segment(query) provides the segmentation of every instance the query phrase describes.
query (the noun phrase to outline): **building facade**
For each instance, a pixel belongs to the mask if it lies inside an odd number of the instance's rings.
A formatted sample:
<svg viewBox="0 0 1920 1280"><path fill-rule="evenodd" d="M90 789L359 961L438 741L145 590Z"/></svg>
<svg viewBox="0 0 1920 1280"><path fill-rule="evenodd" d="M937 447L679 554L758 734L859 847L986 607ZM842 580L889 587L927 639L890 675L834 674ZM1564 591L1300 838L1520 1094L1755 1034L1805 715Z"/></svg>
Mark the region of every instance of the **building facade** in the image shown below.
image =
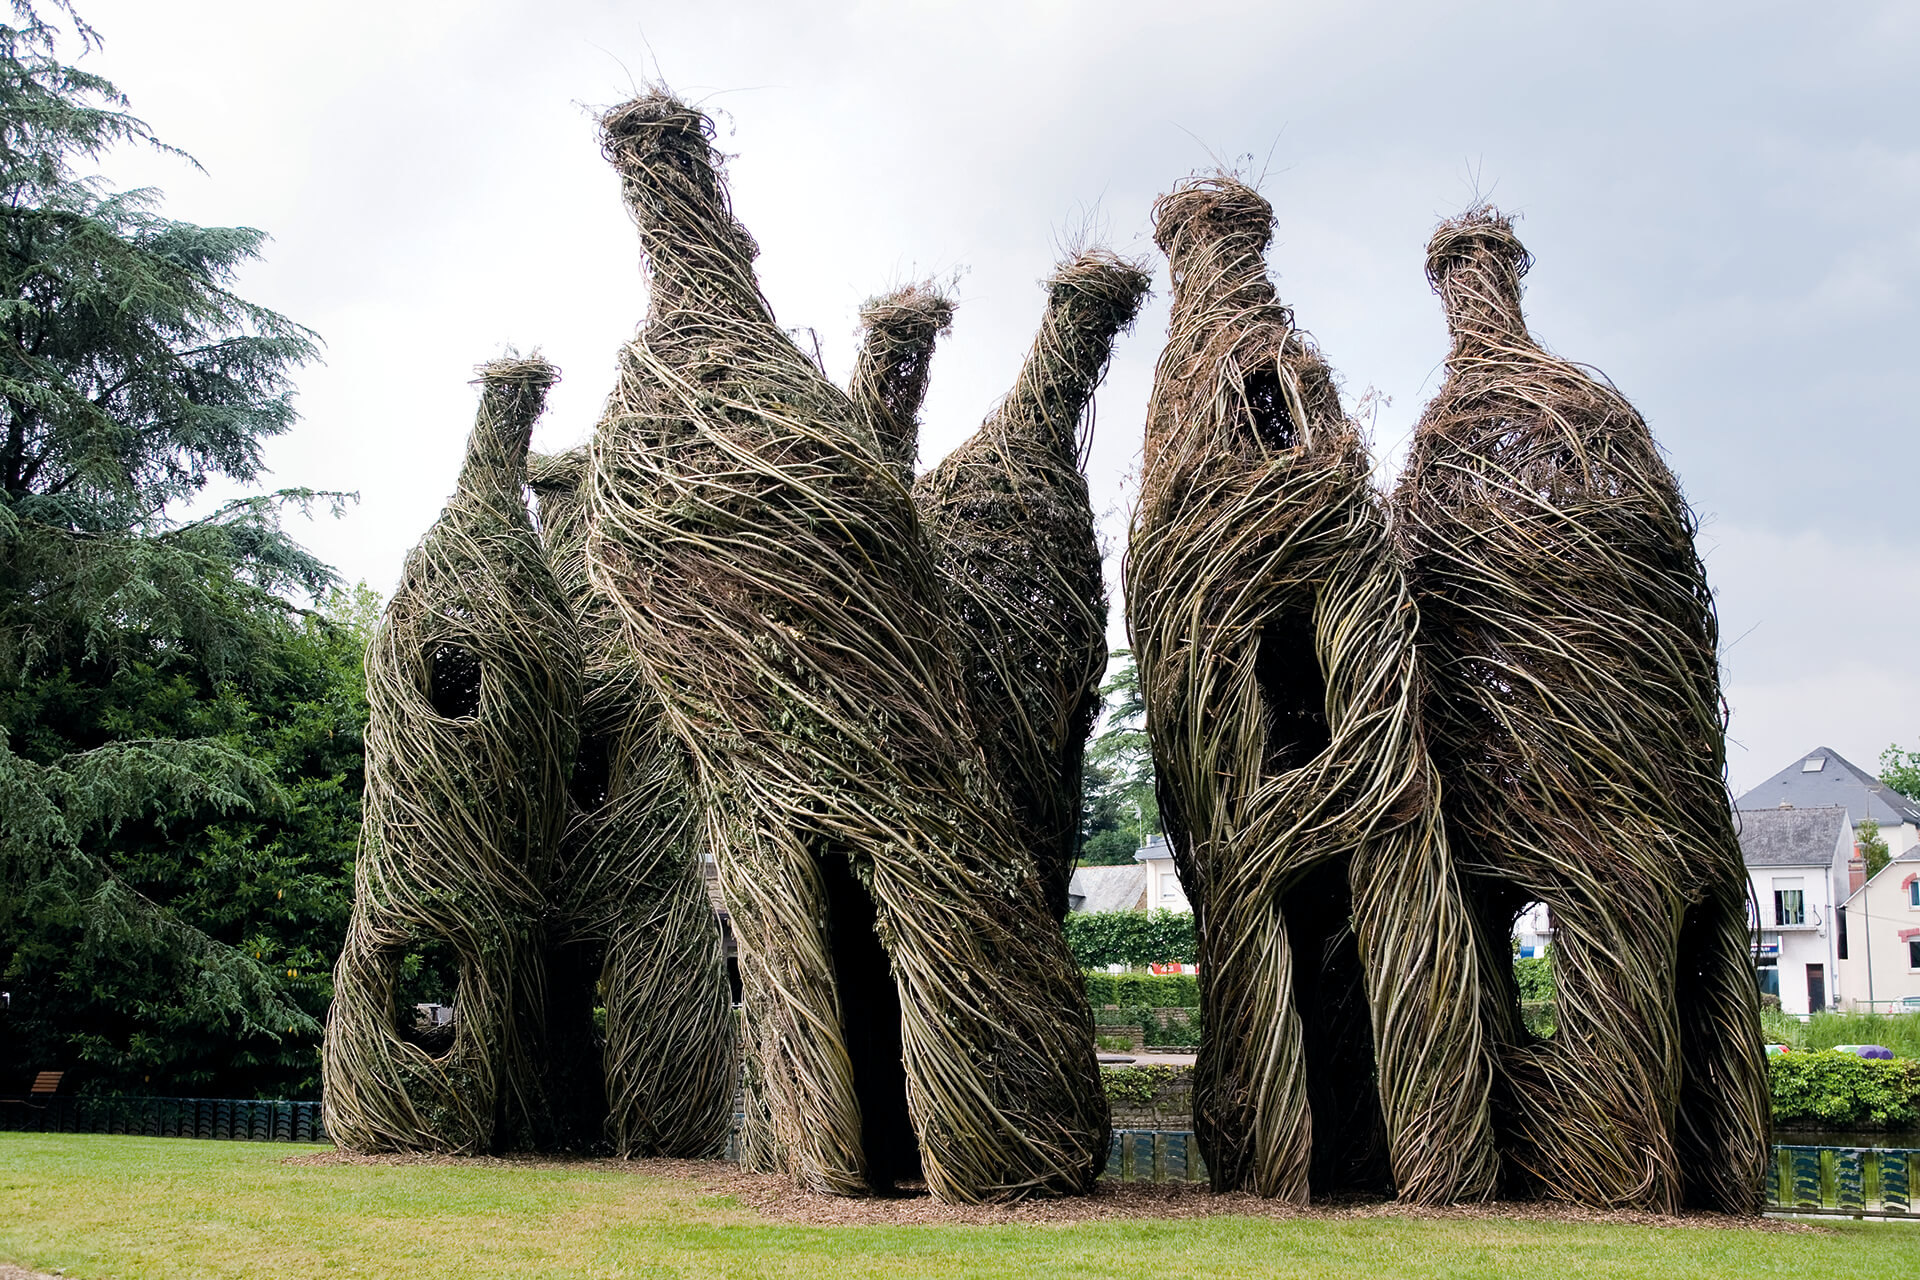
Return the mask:
<svg viewBox="0 0 1920 1280"><path fill-rule="evenodd" d="M1866 880L1845 900L1843 914L1846 949L1840 965L1843 980L1851 996L1850 1006L1884 1013L1920 1010L1920 848L1913 848L1894 858L1874 876Z"/></svg>
<svg viewBox="0 0 1920 1280"><path fill-rule="evenodd" d="M1846 900L1854 851L1854 828L1846 807L1837 804L1805 808L1779 804L1771 809L1746 809L1737 814L1740 841L1751 889L1750 922L1756 937L1756 975L1761 992L1778 996L1783 1012L1801 1017L1841 1006L1844 979L1837 965L1845 929L1837 907Z"/></svg>

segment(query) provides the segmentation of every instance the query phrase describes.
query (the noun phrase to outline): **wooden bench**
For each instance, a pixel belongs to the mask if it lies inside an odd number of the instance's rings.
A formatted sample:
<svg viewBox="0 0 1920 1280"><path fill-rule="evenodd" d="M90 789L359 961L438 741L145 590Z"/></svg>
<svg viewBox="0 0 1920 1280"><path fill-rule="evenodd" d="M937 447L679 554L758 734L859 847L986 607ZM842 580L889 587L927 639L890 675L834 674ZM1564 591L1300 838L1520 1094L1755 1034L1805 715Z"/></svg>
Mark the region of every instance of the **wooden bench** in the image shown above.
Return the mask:
<svg viewBox="0 0 1920 1280"><path fill-rule="evenodd" d="M30 1091L30 1097L50 1097L56 1094L64 1073L59 1071L44 1071L37 1074Z"/></svg>

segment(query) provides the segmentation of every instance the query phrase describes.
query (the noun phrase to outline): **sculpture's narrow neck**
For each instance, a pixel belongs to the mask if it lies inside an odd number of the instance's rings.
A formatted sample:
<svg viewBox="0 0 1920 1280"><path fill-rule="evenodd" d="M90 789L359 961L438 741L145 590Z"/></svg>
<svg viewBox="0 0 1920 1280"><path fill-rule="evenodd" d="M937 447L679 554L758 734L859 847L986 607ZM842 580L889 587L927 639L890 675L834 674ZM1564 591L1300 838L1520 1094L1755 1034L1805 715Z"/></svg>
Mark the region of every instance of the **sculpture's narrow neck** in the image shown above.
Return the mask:
<svg viewBox="0 0 1920 1280"><path fill-rule="evenodd" d="M711 125L703 115L664 95L649 95L612 110L602 118L603 152L621 175L623 194L638 228L656 315L699 298L720 314L741 310L741 298L753 299L765 315L751 267L758 248L733 216L710 137Z"/></svg>
<svg viewBox="0 0 1920 1280"><path fill-rule="evenodd" d="M1131 323L1148 292L1150 280L1138 266L1099 251L1084 254L1060 268L1048 282L1048 302L1042 324L1017 381L995 416L1008 430L1028 433L1070 461L1078 457L1078 424L1108 366L1116 336Z"/></svg>
<svg viewBox="0 0 1920 1280"><path fill-rule="evenodd" d="M1522 305L1522 278L1531 261L1507 220L1489 211L1477 211L1442 225L1429 245L1427 268L1430 281L1441 298L1455 354L1489 344L1507 345L1529 341Z"/></svg>
<svg viewBox="0 0 1920 1280"><path fill-rule="evenodd" d="M459 482L462 491L489 492L506 487L517 496L525 480L527 457L533 425L543 410L547 391L558 378L558 371L549 363L536 357L532 359L502 359L481 367L482 396L479 411L468 444Z"/></svg>
<svg viewBox="0 0 1920 1280"><path fill-rule="evenodd" d="M932 356L937 337L949 329L955 304L929 283L922 283L870 301L861 309L864 337L850 384L850 396L868 425L881 458L903 485L911 485L917 452L918 415L928 389Z"/></svg>
<svg viewBox="0 0 1920 1280"><path fill-rule="evenodd" d="M1180 333L1204 314L1217 310L1277 309L1276 318L1290 325L1290 318L1280 305L1263 256L1272 239L1272 206L1250 188L1231 179L1219 178L1191 182L1160 201L1156 211L1156 241L1167 254L1174 287L1172 327Z"/></svg>

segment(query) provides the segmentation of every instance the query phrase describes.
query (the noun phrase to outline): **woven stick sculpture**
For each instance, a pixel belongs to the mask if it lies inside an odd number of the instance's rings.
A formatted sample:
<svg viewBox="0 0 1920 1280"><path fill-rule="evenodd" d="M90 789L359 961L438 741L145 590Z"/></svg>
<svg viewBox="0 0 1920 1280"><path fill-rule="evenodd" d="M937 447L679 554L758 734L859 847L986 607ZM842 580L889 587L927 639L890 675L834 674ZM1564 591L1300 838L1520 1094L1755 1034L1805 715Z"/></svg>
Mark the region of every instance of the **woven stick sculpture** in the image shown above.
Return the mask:
<svg viewBox="0 0 1920 1280"><path fill-rule="evenodd" d="M1543 1041L1521 1029L1510 977L1486 986L1488 1023L1498 1041L1503 1139L1517 1190L1592 1204L1673 1211L1684 1202L1746 1212L1756 1208L1767 1147L1768 1106L1744 916L1745 880L1722 778L1724 745L1713 605L1693 542L1695 522L1642 419L1611 385L1543 350L1529 337L1520 307L1521 277L1531 262L1506 219L1483 207L1439 227L1428 249L1427 274L1444 303L1452 340L1446 384L1423 414L1396 498L1412 583L1422 611L1432 755L1443 776L1449 835L1475 900L1488 974L1502 973L1514 912L1534 900L1552 909L1558 1030Z"/></svg>
<svg viewBox="0 0 1920 1280"><path fill-rule="evenodd" d="M605 1098L598 1110L607 1137L622 1156L714 1157L724 1152L736 1076L735 1029L719 927L701 873L700 815L685 754L664 725L658 701L620 639L618 610L588 580L586 563L588 452L584 446L561 455L530 460L530 482L538 500L544 542L557 579L573 605L585 656L578 753L571 783L571 815L550 897L555 924L550 977L553 1004L561 1005L563 974L573 979L572 999L548 1017L556 1058L565 1049L591 1052L592 1070L557 1062L554 1074L588 1096ZM558 1027L590 1020L595 989L605 1012L604 1050L560 1037Z"/></svg>
<svg viewBox="0 0 1920 1280"><path fill-rule="evenodd" d="M960 1202L1087 1189L1108 1129L1081 982L1057 929L1048 928L1041 885L973 735L947 615L909 496L858 412L774 322L752 274L753 243L729 212L706 117L657 93L604 116L605 151L621 173L649 267L650 318L625 355L629 370L594 441L589 573L621 609L625 637L690 758L736 934L746 1002L750 1110L749 1157L823 1191L854 1193L920 1172L935 1195Z"/></svg>
<svg viewBox="0 0 1920 1280"><path fill-rule="evenodd" d="M929 280L868 300L860 311L863 340L847 392L866 431L871 433L882 457L902 486L912 486L917 450L919 409L927 391L934 341L950 330L955 303Z"/></svg>
<svg viewBox="0 0 1920 1280"><path fill-rule="evenodd" d="M580 658L572 618L543 556L523 499L528 436L557 371L538 358L497 360L481 368L482 400L455 496L406 561L400 583L369 649L365 816L355 875L356 902L335 979L324 1047L324 1114L329 1135L353 1150L433 1150L468 1154L541 1141L552 1125L542 1093L544 894L566 817L565 768L573 755ZM394 1005L398 968L408 950L434 941L450 947L459 964L452 1045L438 1055L408 1041Z"/></svg>
<svg viewBox="0 0 1920 1280"><path fill-rule="evenodd" d="M959 632L973 715L990 765L1013 804L1023 843L1038 864L1053 914L1063 918L1079 841L1084 746L1099 707L1098 683L1106 664L1106 605L1099 550L1082 462L1082 421L1109 363L1115 337L1133 321L1151 283L1141 267L1096 249L1062 264L1046 283L1048 302L1040 330L1013 389L974 435L914 484L914 495Z"/></svg>
<svg viewBox="0 0 1920 1280"><path fill-rule="evenodd" d="M1474 1013L1479 964L1435 809L1435 788L1418 729L1413 646L1419 621L1386 548L1385 525L1356 427L1343 416L1329 368L1276 297L1262 259L1273 227L1270 205L1246 185L1222 176L1187 182L1156 205L1156 240L1169 255L1175 286L1169 343L1159 363L1148 420L1145 473L1127 564L1128 612L1160 782L1161 810L1197 920L1205 1027L1194 1090L1195 1125L1217 1190L1245 1189L1303 1204L1312 1192L1394 1185L1409 1200L1440 1201L1489 1195L1495 1170L1488 1105L1489 1072Z"/></svg>

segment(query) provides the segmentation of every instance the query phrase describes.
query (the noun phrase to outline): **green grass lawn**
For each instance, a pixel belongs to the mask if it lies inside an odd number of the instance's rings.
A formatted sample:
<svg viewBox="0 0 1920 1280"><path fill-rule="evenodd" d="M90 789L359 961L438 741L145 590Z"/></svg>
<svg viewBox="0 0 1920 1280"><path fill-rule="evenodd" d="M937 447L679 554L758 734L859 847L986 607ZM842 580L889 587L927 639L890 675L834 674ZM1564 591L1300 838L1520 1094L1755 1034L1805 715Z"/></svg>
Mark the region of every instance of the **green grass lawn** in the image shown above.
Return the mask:
<svg viewBox="0 0 1920 1280"><path fill-rule="evenodd" d="M1425 1276L1792 1277L1920 1273L1920 1225L1844 1223L1810 1234L1491 1219L1272 1219L1245 1217L1091 1222L1077 1225L799 1227L770 1223L689 1183L591 1169L457 1165L289 1165L282 1162L318 1147L91 1136L0 1134L0 1260L89 1280L332 1277L702 1277L1072 1277Z"/></svg>

